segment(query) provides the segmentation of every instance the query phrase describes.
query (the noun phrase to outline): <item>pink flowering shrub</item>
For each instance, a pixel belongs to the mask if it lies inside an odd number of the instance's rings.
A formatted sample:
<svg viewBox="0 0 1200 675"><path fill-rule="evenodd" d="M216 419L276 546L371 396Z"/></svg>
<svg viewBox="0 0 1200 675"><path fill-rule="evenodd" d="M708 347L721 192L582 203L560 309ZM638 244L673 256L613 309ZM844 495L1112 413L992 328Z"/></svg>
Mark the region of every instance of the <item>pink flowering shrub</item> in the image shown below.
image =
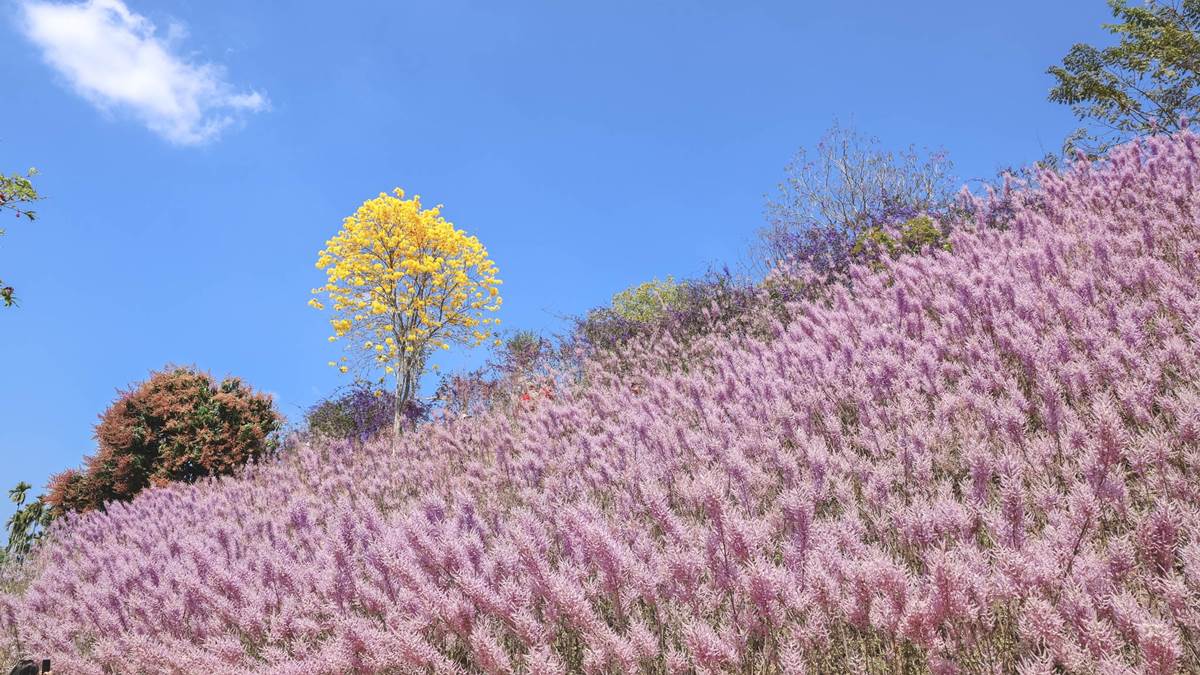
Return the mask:
<svg viewBox="0 0 1200 675"><path fill-rule="evenodd" d="M712 336L704 364L617 378L591 371L586 386L510 412L428 424L402 438L395 453L383 439L356 451L347 444L311 445L233 477L153 489L132 501L59 521L0 599L0 635L9 649L53 658L57 670L74 673L728 672L1176 672L1200 670L1200 181L1200 139L1187 132L1118 148L1106 162L1039 176L1038 199L1008 200L1007 230L958 224L951 249L852 269L853 286L834 291L825 303L799 304L770 339ZM995 202L980 202L976 222L989 222Z"/></svg>

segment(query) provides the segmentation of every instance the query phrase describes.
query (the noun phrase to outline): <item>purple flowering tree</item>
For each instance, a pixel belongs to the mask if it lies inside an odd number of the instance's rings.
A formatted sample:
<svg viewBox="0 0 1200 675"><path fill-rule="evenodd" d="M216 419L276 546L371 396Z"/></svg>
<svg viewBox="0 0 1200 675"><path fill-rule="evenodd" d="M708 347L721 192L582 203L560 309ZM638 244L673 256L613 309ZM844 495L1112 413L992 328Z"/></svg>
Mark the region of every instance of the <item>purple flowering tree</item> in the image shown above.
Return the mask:
<svg viewBox="0 0 1200 675"><path fill-rule="evenodd" d="M313 435L350 440L360 445L391 427L394 420L394 397L361 381L343 389L310 407L305 414L307 430ZM418 401L414 401L405 415L411 425L423 418L423 405Z"/></svg>
<svg viewBox="0 0 1200 675"><path fill-rule="evenodd" d="M921 215L944 217L954 207L957 187L952 164L944 150L918 152L913 146L898 152L885 149L877 138L866 136L853 128L834 124L812 149L802 148L785 170L785 178L767 207L769 225L762 233L763 254L769 268L804 266L825 279L844 274L851 258L851 251L860 236L871 229L902 223Z"/></svg>

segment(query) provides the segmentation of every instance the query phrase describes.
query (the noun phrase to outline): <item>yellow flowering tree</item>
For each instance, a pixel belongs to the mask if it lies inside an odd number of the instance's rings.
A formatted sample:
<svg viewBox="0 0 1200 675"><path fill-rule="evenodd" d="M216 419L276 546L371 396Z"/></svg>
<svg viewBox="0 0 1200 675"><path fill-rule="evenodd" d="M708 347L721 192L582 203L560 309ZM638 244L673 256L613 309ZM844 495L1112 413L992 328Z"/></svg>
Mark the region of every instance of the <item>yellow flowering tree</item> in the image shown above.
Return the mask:
<svg viewBox="0 0 1200 675"><path fill-rule="evenodd" d="M331 342L344 339L352 356L330 363L344 373L355 367L371 368L395 379L394 432L399 435L403 413L414 398L430 352L435 348L448 349L453 342L474 346L490 338L498 319L487 316L501 307L496 267L477 238L455 227L440 215L440 206L424 209L418 195L406 200L398 187L393 195L383 194L364 202L320 252L316 266L326 272L327 284L314 290L310 306L333 310Z"/></svg>

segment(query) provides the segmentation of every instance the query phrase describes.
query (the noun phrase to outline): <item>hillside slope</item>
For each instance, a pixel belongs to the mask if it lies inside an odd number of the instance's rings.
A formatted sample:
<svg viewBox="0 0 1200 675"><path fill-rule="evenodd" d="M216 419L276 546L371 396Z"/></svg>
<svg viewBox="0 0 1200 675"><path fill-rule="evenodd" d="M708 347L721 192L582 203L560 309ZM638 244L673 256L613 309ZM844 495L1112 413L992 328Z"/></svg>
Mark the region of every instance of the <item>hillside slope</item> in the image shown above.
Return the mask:
<svg viewBox="0 0 1200 675"><path fill-rule="evenodd" d="M839 291L830 306L804 305L772 341L714 337L710 367L601 384L518 415L427 426L393 453L388 445L312 447L236 478L163 489L61 525L31 565L21 593L0 596L0 634L71 673L271 673L485 671L828 672L841 670L975 672L1009 669L1165 673L1200 664L1200 139L1187 132L1117 149L1106 164L1041 177L1041 191L1007 202L1010 229L960 229L952 252L902 258L880 272L857 269L853 292ZM980 205L981 220L1002 205Z"/></svg>

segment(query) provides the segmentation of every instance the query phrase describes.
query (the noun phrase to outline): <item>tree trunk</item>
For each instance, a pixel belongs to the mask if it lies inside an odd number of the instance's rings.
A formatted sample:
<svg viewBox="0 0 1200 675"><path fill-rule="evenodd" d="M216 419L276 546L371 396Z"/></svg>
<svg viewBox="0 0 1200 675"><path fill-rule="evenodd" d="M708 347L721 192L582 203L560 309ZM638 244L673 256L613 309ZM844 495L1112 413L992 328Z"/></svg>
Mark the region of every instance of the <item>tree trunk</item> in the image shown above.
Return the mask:
<svg viewBox="0 0 1200 675"><path fill-rule="evenodd" d="M404 392L405 386L404 381L407 377L407 373L399 368L400 362L397 363L398 368L396 374L393 428L392 448L394 453L401 431L401 422L402 412L404 405Z"/></svg>
<svg viewBox="0 0 1200 675"><path fill-rule="evenodd" d="M393 425L393 451L395 448L395 443L401 434L408 403L415 398L419 384L426 356L415 352L411 355L402 357L397 362L397 374L395 396L395 407Z"/></svg>

